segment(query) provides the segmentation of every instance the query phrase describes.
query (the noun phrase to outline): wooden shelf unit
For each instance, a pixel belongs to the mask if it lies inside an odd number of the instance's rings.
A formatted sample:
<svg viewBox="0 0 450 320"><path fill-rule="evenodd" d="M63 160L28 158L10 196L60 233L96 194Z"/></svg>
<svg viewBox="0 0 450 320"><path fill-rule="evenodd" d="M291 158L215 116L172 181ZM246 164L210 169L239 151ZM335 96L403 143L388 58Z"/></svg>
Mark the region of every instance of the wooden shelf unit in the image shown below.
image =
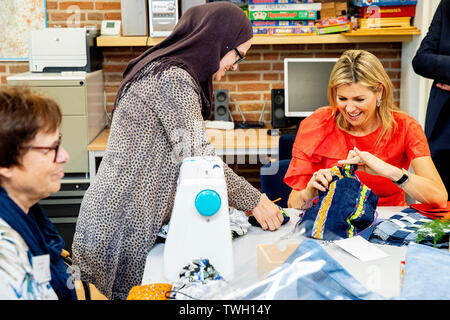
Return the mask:
<svg viewBox="0 0 450 320"><path fill-rule="evenodd" d="M309 35L287 36L254 36L253 41L253 45L276 44L303 44L326 43L368 43L399 42L407 42L412 41L414 35L420 35L420 32L416 27L406 29L396 28L390 28L367 30L360 30L349 32L324 35ZM142 36L132 37L110 36L101 36L97 38L97 45L100 47L137 46L153 46L159 43L165 39L164 37L153 37Z"/></svg>

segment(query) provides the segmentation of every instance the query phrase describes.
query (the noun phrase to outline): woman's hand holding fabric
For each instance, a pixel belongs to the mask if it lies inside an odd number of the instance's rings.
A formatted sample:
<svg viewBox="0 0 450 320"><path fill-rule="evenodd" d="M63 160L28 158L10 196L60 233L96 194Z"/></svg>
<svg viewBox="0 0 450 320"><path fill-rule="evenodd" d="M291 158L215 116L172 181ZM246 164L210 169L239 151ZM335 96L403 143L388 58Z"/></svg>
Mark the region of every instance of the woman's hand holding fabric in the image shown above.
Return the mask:
<svg viewBox="0 0 450 320"><path fill-rule="evenodd" d="M284 218L277 205L272 202L265 194L262 194L260 200L258 204L252 211L253 215L259 223L264 231L268 229L272 231L276 230L280 227L282 222L283 222Z"/></svg>
<svg viewBox="0 0 450 320"><path fill-rule="evenodd" d="M305 189L300 191L296 190L292 190L289 196L288 203L288 208L294 208L298 209L303 208L306 203L310 200L314 198L318 195L318 190L322 191L326 191L330 182L332 181L332 174L330 169L320 169L313 174Z"/></svg>
<svg viewBox="0 0 450 320"><path fill-rule="evenodd" d="M337 162L340 164L358 164L358 170L360 170L373 175L377 175L381 176L386 177L393 180L398 180L402 175L401 169L398 168L389 164L370 153L366 151L361 151L354 146L354 149L349 151L348 155L346 160L341 160Z"/></svg>
<svg viewBox="0 0 450 320"><path fill-rule="evenodd" d="M332 174L330 169L320 169L314 173L307 185L306 189L311 194L311 198L315 196L317 196L317 190L319 190L325 192L328 187L329 184L332 180Z"/></svg>

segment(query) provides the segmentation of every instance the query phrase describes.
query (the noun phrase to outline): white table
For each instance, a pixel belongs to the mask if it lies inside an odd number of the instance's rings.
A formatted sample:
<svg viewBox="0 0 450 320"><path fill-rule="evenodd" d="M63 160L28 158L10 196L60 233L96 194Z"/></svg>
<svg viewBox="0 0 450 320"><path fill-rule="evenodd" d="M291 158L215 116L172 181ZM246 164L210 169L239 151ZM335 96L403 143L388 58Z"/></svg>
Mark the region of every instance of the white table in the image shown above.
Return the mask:
<svg viewBox="0 0 450 320"><path fill-rule="evenodd" d="M402 247L373 244L389 255L387 257L372 261L362 262L333 243L320 241L324 249L336 260L353 276L368 289L380 294L387 298L400 296L400 283L401 263L405 258L407 246ZM295 217L275 232L265 231L257 227L251 227L246 235L233 240L233 250L235 269L235 275L230 284L234 289L243 289L259 281L257 270L257 244L272 244L277 243L281 246L287 243L302 241L297 238L289 238L297 220ZM148 254L145 268L141 284L162 283L167 283L162 271L164 244L156 244ZM378 207L379 218L387 219L406 207ZM292 211L288 208L288 213L293 217Z"/></svg>

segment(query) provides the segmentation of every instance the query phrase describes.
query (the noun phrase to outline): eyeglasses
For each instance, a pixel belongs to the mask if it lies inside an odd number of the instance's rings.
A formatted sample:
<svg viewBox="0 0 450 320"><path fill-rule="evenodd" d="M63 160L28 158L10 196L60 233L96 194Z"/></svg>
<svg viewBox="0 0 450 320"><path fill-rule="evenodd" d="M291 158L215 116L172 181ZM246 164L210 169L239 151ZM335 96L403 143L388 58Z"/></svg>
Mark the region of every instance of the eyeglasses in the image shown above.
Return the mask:
<svg viewBox="0 0 450 320"><path fill-rule="evenodd" d="M61 143L62 136L60 133L58 141L56 146L51 147L37 146L26 146L22 147L22 149L35 150L46 150L48 151L44 153L46 154L51 151L53 150L55 151L55 155L53 161L54 162L56 162L57 158L57 157Z"/></svg>
<svg viewBox="0 0 450 320"><path fill-rule="evenodd" d="M234 48L234 50L239 58L232 64L235 65L236 65L243 61L245 58L245 56L242 56L242 55L237 48Z"/></svg>

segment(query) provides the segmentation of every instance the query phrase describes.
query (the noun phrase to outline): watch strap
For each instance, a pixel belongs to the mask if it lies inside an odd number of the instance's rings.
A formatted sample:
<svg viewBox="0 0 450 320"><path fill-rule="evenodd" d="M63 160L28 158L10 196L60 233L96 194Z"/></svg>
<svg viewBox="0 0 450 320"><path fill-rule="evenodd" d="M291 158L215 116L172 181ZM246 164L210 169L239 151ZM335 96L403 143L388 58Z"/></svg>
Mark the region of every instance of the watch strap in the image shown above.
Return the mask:
<svg viewBox="0 0 450 320"><path fill-rule="evenodd" d="M399 180L395 181L393 181L396 185L400 186L406 182L409 178L409 176L408 171L407 171L403 168L401 169L403 174L401 178Z"/></svg>

